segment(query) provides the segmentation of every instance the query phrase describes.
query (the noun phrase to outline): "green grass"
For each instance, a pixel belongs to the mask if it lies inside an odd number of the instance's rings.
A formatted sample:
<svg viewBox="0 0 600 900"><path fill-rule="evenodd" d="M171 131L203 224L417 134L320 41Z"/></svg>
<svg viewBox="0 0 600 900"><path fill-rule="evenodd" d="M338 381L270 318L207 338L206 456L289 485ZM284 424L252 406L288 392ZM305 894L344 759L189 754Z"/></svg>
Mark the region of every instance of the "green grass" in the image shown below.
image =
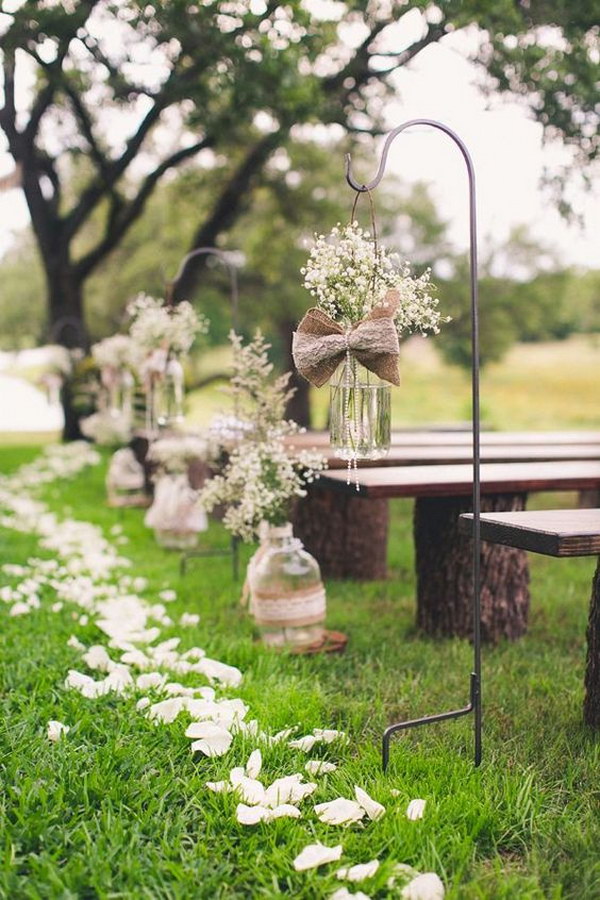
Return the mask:
<svg viewBox="0 0 600 900"><path fill-rule="evenodd" d="M103 466L66 483L51 484L40 494L54 510L109 528L119 522L131 541L122 551L134 561L134 573L149 577L148 598L168 585L179 592L169 614L185 609L202 614L198 627L165 629L163 635L183 633L183 647L201 645L212 655L244 670L243 685L231 693L250 703L250 715L270 732L300 722L303 733L316 726L342 727L352 738L347 746L332 745L325 755L341 764L337 772L324 778L314 802L350 795L356 782L388 807L380 822L347 830L320 825L311 814L311 800L303 802L304 817L247 829L234 823L234 797L208 793L203 782L226 777L232 765L245 761L254 743L239 739L225 758L214 760L192 758L181 722L155 727L135 710L135 700L110 696L90 701L62 687L68 667L85 668L66 641L73 632L87 645L103 639L92 623L81 627L67 606L58 614L50 612L51 596L29 616L14 619L2 614L0 790L0 898L166 898L326 898L336 889L335 864L317 872L295 874L290 863L303 846L316 838L330 845L342 842L348 862L365 862L375 857L438 872L455 900L482 898L600 898L599 744L581 725L586 612L594 561L531 558L533 596L530 633L518 643L489 648L484 652L485 762L479 771L471 767L471 721L463 720L417 731L394 742L389 775L381 774L379 756L380 731L391 720L459 706L467 700L471 653L468 642L426 640L415 631L413 561L409 503L393 503L389 581L369 584L328 583L328 625L350 634L346 655L301 658L270 652L258 644L226 559L194 560L184 580L178 574L179 557L156 547L137 510L115 511L104 506ZM281 746L264 751L265 778L300 770L306 757ZM35 537L1 531L0 560L24 563L37 550ZM0 470L8 472L35 455L33 447L0 450ZM57 719L73 726L67 739L52 745L45 738L47 720ZM423 821L407 822L403 811L414 796L428 800ZM385 869L361 888L373 897L386 898ZM212 524L207 540L216 546L227 541L220 527Z"/></svg>
<svg viewBox="0 0 600 900"><path fill-rule="evenodd" d="M501 362L483 370L481 381L481 397L483 421L486 427L506 430L527 429L598 428L600 423L598 400L600 393L600 345L597 338L577 335L560 342L515 345ZM458 368L445 365L436 351L432 340L414 338L401 347L401 387L392 390L393 427L397 428L470 421L470 375ZM193 393L187 398L190 422L207 423L214 413L228 407L222 387L214 386ZM325 427L329 389L312 390L312 399L315 427ZM204 372L226 368L228 357L221 351L212 351L206 358Z"/></svg>

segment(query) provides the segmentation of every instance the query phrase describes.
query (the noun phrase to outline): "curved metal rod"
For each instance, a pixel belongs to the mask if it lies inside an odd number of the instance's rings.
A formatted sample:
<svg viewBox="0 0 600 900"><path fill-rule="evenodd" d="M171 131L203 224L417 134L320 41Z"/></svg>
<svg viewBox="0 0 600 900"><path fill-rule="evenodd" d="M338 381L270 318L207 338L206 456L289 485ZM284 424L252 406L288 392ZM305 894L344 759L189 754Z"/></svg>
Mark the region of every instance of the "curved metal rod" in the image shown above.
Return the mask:
<svg viewBox="0 0 600 900"><path fill-rule="evenodd" d="M351 155L345 154L345 173L348 184L357 192L372 191L380 182L384 173L391 144L400 133L413 126L425 126L434 128L446 134L458 146L467 168L469 192L469 220L471 324L472 388L473 462L473 614L474 669L471 681L471 705L449 714L442 714L388 728L384 736L384 769L387 764L390 735L400 729L465 714L473 709L474 719L475 766L480 765L482 753L481 642L480 577L480 551L481 543L480 520L481 505L480 496L480 413L479 390L479 356L478 269L475 174L471 156L462 139L448 126L435 119L411 119L390 132L385 141L378 171L374 179L367 184L360 184L351 175Z"/></svg>
<svg viewBox="0 0 600 900"><path fill-rule="evenodd" d="M190 259L202 255L211 255L220 260L228 272L230 279L230 295L232 311L232 324L233 330L237 332L238 328L239 298L237 274L237 270L230 260L225 252L213 247L202 247L194 250L187 254L183 259L173 280L167 283L167 303L171 303L178 282L181 278Z"/></svg>

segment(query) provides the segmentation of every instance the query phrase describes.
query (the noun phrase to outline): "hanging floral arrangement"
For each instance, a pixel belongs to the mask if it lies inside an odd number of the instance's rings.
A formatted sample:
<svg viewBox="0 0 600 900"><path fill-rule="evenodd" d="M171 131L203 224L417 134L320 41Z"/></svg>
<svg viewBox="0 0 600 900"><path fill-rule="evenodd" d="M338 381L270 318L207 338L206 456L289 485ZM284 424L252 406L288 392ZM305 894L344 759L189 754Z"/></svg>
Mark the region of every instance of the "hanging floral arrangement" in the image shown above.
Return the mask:
<svg viewBox="0 0 600 900"><path fill-rule="evenodd" d="M412 272L409 264L379 245L374 228L372 234L354 221L345 226L338 225L327 235L317 235L306 264L301 270L306 288L316 302L300 323L293 339L294 360L298 371L318 388L331 379L331 442L337 454L348 461L349 471L359 458L377 459L384 456L389 448L391 435L391 399L389 386L401 383L398 368L400 338L411 333L436 334L447 319L440 314L429 270L417 277Z"/></svg>
<svg viewBox="0 0 600 900"><path fill-rule="evenodd" d="M153 435L159 427L171 427L180 425L183 420L184 377L182 360L189 352L194 341L198 335L208 333L209 321L205 316L196 312L190 303L184 301L175 305L166 304L164 300L141 293L126 307L131 320L129 333L133 344L137 367L147 397L147 429Z"/></svg>
<svg viewBox="0 0 600 900"><path fill-rule="evenodd" d="M316 452L294 449L288 439L300 430L295 423L283 418L286 401L292 394L288 387L289 375L275 377L268 356L269 345L258 330L253 340L245 346L239 336L231 334L234 351L234 373L230 387L236 404L235 426L227 431L236 435L222 472L207 482L201 493L201 501L208 512L218 506L225 506L223 524L232 534L248 542L259 536L260 547L249 563L244 596L249 599L251 612L266 643L277 646L306 646L322 640L324 632L325 608L325 593L318 564L294 536L290 519L294 500L306 495L307 486L317 477L326 464L324 458Z"/></svg>

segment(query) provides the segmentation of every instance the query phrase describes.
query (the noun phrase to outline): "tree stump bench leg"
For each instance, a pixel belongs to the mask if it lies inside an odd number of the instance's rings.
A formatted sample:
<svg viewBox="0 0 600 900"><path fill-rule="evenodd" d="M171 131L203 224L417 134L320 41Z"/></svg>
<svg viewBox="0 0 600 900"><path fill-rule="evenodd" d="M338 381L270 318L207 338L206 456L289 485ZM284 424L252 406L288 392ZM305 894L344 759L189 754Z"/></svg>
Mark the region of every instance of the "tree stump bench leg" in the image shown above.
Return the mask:
<svg viewBox="0 0 600 900"><path fill-rule="evenodd" d="M385 579L387 575L387 545L389 525L389 502L384 499L368 499L327 490L314 488L309 490L307 496L297 502L293 518L295 534L319 563L323 577L340 579L371 580Z"/></svg>
<svg viewBox="0 0 600 900"><path fill-rule="evenodd" d="M417 624L427 635L471 637L473 633L472 605L473 593L472 564L472 540L458 532L458 518L461 513L472 511L472 501L466 498L419 498L415 501L414 518L415 559L417 582ZM482 541L481 560L481 628L483 641L494 642L504 638L514 640L523 635L527 628L530 597L528 561L526 551ZM525 509L526 494L482 496L481 511L511 511Z"/></svg>
<svg viewBox="0 0 600 900"><path fill-rule="evenodd" d="M600 557L599 559L592 585L587 635L587 658L585 678L584 723L595 730L600 730Z"/></svg>

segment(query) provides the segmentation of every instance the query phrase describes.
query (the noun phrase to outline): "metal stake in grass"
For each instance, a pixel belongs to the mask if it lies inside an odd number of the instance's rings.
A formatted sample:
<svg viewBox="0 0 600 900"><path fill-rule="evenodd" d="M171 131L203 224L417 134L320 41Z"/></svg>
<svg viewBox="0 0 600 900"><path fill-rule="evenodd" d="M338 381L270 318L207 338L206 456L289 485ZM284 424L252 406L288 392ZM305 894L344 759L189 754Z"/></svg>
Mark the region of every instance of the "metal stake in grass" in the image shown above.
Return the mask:
<svg viewBox="0 0 600 900"><path fill-rule="evenodd" d="M480 431L479 376L479 336L475 173L471 156L462 139L450 128L437 120L427 119L412 119L402 124L389 133L385 142L378 171L374 179L369 184L360 184L351 176L351 156L346 154L346 178L349 185L358 193L372 191L380 182L384 173L390 146L397 136L406 129L415 126L425 126L434 128L447 135L458 146L467 168L469 195L471 330L472 420L473 448L473 608L473 670L470 676L470 699L467 705L458 709L390 725L383 734L382 757L384 772L389 764L390 739L394 733L418 726L461 717L473 713L474 719L474 764L479 767L482 757L481 641L480 600Z"/></svg>

